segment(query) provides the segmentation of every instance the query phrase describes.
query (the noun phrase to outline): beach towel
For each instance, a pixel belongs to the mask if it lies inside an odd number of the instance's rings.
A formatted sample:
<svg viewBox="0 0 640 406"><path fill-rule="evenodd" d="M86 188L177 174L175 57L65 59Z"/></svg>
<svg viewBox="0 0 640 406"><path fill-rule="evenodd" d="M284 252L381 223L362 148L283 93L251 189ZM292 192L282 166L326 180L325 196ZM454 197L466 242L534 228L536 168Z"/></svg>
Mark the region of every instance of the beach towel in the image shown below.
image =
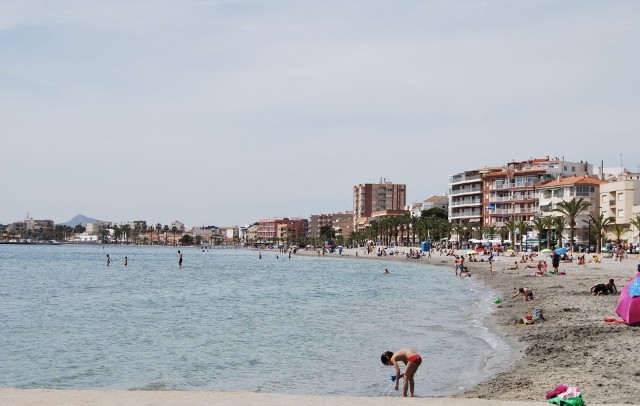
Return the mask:
<svg viewBox="0 0 640 406"><path fill-rule="evenodd" d="M584 406L585 404L583 400L581 393L579 396L565 399L561 397L557 396L553 398L549 399L549 404L550 403L562 406Z"/></svg>
<svg viewBox="0 0 640 406"><path fill-rule="evenodd" d="M546 394L545 397L547 400L555 397L562 393L564 393L568 388L568 386L564 385L559 385L551 391Z"/></svg>

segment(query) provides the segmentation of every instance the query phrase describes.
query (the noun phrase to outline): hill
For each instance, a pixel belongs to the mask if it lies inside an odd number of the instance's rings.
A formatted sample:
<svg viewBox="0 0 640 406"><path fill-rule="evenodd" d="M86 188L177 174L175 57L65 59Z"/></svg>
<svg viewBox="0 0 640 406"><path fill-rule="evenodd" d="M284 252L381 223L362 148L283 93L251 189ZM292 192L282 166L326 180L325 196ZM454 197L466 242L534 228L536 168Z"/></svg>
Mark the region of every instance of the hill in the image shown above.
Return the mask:
<svg viewBox="0 0 640 406"><path fill-rule="evenodd" d="M80 224L84 227L88 223L94 223L99 221L99 220L92 218L79 214L74 217L70 220L64 223L59 223L62 225L68 226L74 228L76 225Z"/></svg>

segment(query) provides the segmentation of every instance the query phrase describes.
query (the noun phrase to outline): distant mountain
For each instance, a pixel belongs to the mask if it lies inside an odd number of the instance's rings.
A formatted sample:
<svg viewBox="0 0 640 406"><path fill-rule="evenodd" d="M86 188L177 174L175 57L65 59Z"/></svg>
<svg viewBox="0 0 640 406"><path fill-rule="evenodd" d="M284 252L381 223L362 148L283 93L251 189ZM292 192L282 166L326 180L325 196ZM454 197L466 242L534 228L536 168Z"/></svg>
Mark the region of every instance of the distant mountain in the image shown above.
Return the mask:
<svg viewBox="0 0 640 406"><path fill-rule="evenodd" d="M99 221L99 220L92 218L87 217L83 215L79 214L72 218L72 219L65 223L59 223L62 225L68 226L73 228L77 225L80 224L84 227L88 223L95 223Z"/></svg>

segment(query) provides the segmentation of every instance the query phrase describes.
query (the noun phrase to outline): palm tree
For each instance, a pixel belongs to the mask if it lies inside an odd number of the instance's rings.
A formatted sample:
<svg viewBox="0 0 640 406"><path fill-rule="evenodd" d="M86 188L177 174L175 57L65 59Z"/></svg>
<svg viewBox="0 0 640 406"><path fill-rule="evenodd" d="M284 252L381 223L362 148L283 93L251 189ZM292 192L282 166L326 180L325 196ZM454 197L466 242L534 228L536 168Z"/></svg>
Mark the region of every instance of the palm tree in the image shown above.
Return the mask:
<svg viewBox="0 0 640 406"><path fill-rule="evenodd" d="M488 226L483 229L483 233L487 235L490 240L494 239L494 236L498 233L498 229L494 226Z"/></svg>
<svg viewBox="0 0 640 406"><path fill-rule="evenodd" d="M511 219L510 219L506 222L506 226L509 232L511 238L512 244L511 248L515 250L516 238L515 231L517 227L517 224L515 220Z"/></svg>
<svg viewBox="0 0 640 406"><path fill-rule="evenodd" d="M162 225L159 223L157 223L155 227L156 231L157 231L158 241L158 245L160 245L160 232L162 229Z"/></svg>
<svg viewBox="0 0 640 406"><path fill-rule="evenodd" d="M464 235L465 226L461 223L455 223L457 224L453 224L451 228L453 232L455 232L457 236L457 240L458 248L461 248L461 243L462 243L461 239Z"/></svg>
<svg viewBox="0 0 640 406"><path fill-rule="evenodd" d="M613 232L616 237L617 243L621 243L622 238L621 238L623 234L627 231L628 228L626 224L614 224L609 226L609 229Z"/></svg>
<svg viewBox="0 0 640 406"><path fill-rule="evenodd" d="M529 225L526 221L520 220L515 223L516 227L519 231L520 247L520 251L524 250L523 249L522 243L523 239L523 236L526 235Z"/></svg>
<svg viewBox="0 0 640 406"><path fill-rule="evenodd" d="M568 219L568 224L570 228L570 250L573 254L574 239L576 222L576 217L591 206L590 202L586 201L582 198L578 199L577 201L575 197L568 201L563 201L557 204L555 211L557 211L565 215Z"/></svg>
<svg viewBox="0 0 640 406"><path fill-rule="evenodd" d="M551 249L551 231L554 226L555 223L554 216L546 216L542 218L542 220L544 227L547 231L547 249Z"/></svg>
<svg viewBox="0 0 640 406"><path fill-rule="evenodd" d="M147 231L149 234L149 241L152 246L153 244L153 231L156 229L152 226L148 226L150 227L147 227Z"/></svg>
<svg viewBox="0 0 640 406"><path fill-rule="evenodd" d="M597 217L590 215L590 217L593 223L592 226L594 228L594 232L596 237L596 253L599 254L601 253L602 242L603 236L604 238L605 231L610 224L615 221L613 217L606 217L602 213Z"/></svg>
<svg viewBox="0 0 640 406"><path fill-rule="evenodd" d="M538 238L539 248L541 245L541 241L544 234L545 229L546 225L544 218L539 218L531 221L532 229L538 233Z"/></svg>
<svg viewBox="0 0 640 406"><path fill-rule="evenodd" d="M639 236L640 234L640 213L636 213L630 220L629 218L629 223L633 226L639 231Z"/></svg>
<svg viewBox="0 0 640 406"><path fill-rule="evenodd" d="M128 245L131 228L132 227L128 224L126 224L121 227L123 235L124 235L125 241Z"/></svg>
<svg viewBox="0 0 640 406"><path fill-rule="evenodd" d="M121 241L122 233L123 235L122 228L116 225L116 226L113 227L114 233L114 239L118 245Z"/></svg>
<svg viewBox="0 0 640 406"><path fill-rule="evenodd" d="M171 227L171 231L173 235L173 244L175 247L176 243L176 238L177 228L175 225ZM211 243L210 245L212 245Z"/></svg>
<svg viewBox="0 0 640 406"><path fill-rule="evenodd" d="M553 217L554 227L556 232L557 244L560 247L562 247L563 236L562 234L566 228L568 224L566 219L562 216L555 216Z"/></svg>
<svg viewBox="0 0 640 406"><path fill-rule="evenodd" d="M416 233L419 232L420 225L420 221L421 217L413 215L410 215L409 222L411 230L412 236L412 246L415 246L416 242Z"/></svg>

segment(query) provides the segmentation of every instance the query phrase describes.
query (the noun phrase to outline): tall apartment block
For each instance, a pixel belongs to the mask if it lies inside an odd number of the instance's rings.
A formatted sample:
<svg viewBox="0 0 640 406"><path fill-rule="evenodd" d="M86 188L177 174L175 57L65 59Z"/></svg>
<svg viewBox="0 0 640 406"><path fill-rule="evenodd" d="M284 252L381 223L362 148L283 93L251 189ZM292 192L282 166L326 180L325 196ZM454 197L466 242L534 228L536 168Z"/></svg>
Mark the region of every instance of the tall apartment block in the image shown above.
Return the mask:
<svg viewBox="0 0 640 406"><path fill-rule="evenodd" d="M585 162L569 162L561 158L552 158L548 157L516 162L511 162L499 167L489 167L462 172L451 176L449 187L450 194L449 219L452 223L461 223L466 222L486 227L491 226L499 228L503 226L511 219L518 221L530 221L539 216L538 197L535 187L552 180L563 177L591 175L593 170L592 165Z"/></svg>
<svg viewBox="0 0 640 406"><path fill-rule="evenodd" d="M396 184L386 181L386 179L381 179L380 183L372 184L373 183L360 184L353 187L353 202L354 230L360 230L367 224L368 220L374 212L383 211L403 210L406 204L406 184Z"/></svg>

